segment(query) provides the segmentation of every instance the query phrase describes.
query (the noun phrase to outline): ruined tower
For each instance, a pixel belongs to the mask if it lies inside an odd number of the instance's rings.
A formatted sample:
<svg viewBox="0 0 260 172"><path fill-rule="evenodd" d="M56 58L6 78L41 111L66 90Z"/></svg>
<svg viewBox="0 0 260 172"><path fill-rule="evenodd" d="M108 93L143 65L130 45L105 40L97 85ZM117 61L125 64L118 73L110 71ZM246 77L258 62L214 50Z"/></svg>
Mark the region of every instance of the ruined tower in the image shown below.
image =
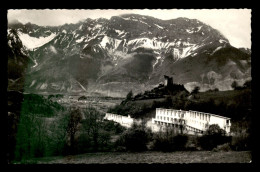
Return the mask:
<svg viewBox="0 0 260 172"><path fill-rule="evenodd" d="M164 75L164 80L165 78L164 85L168 87L169 86L173 85L173 78L166 75Z"/></svg>

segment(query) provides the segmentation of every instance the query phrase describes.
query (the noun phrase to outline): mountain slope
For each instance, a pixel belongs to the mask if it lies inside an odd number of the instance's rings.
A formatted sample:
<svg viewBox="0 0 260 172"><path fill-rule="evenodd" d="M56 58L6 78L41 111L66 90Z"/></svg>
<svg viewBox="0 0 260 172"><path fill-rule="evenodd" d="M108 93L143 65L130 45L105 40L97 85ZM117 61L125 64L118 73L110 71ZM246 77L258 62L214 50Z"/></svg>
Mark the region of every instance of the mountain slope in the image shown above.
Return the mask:
<svg viewBox="0 0 260 172"><path fill-rule="evenodd" d="M101 18L93 20L89 19L73 24L67 24L57 27L43 27L28 23L24 25L20 24L13 25L9 25L9 30L15 30L33 63L28 66L26 90L30 92L37 92L41 91L54 92L79 92L83 93L88 92L97 92L111 96L124 96L132 89L134 93L140 92L151 88L163 81L163 75L173 75L174 82L184 84L189 91L195 85L200 85L203 89L216 88L223 90L231 89L230 84L234 79L241 83L250 78L251 63L249 50L243 49L237 49L231 46L226 38L219 32L208 25L194 19L181 18L169 20L162 20L147 16L132 14L111 17L109 20Z"/></svg>

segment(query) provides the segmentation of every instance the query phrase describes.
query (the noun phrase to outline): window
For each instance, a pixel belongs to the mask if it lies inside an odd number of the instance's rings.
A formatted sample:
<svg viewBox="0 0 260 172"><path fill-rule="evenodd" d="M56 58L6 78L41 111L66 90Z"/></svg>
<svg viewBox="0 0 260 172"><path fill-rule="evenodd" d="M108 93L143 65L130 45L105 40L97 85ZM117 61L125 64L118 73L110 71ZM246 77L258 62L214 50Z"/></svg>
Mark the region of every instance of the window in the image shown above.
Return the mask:
<svg viewBox="0 0 260 172"><path fill-rule="evenodd" d="M169 121L169 117L167 117L168 122Z"/></svg>
<svg viewBox="0 0 260 172"><path fill-rule="evenodd" d="M164 119L165 121L165 116Z"/></svg>
<svg viewBox="0 0 260 172"><path fill-rule="evenodd" d="M229 120L226 120L226 123L229 124Z"/></svg>

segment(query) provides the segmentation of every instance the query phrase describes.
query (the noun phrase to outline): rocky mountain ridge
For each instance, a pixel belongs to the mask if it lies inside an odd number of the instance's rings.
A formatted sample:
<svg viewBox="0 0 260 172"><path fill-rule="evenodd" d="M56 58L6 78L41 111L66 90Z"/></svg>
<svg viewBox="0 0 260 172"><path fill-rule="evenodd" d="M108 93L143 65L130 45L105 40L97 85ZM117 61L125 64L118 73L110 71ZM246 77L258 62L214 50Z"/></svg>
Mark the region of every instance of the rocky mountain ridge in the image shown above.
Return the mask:
<svg viewBox="0 0 260 172"><path fill-rule="evenodd" d="M8 51L16 51L7 58L10 64L17 63L9 60L17 54L22 53L29 61L26 67L25 83L24 87L27 92L35 92L84 93L98 93L109 96L125 96L131 89L135 93L150 89L162 82L164 75L173 76L175 83L182 84L189 90L198 85L204 90L216 88L223 90L231 89L231 84L234 80L242 84L247 80L251 78L251 54L250 50L242 49L238 49L230 45L228 40L218 31L206 24L194 19L180 18L169 20L162 20L147 16L132 14L125 14L127 15L115 16L110 19L98 18L100 19L87 19L74 24L67 24L55 27L39 26L30 23L26 24L17 23L8 25ZM14 41L14 38L20 42L18 47Z"/></svg>

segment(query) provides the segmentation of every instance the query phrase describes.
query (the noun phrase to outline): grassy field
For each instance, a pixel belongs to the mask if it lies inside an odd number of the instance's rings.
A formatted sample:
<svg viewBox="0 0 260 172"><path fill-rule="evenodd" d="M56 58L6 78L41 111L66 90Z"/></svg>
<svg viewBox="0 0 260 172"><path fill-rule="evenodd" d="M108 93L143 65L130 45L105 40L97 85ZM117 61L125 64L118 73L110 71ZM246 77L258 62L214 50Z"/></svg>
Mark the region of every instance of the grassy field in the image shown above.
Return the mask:
<svg viewBox="0 0 260 172"><path fill-rule="evenodd" d="M47 158L35 159L27 163L44 164L112 164L110 163L117 164L126 164L130 163L131 164L141 163L154 164L152 163L160 164L171 163L169 164L182 163L250 163L252 159L251 152L249 151L241 151L237 152L235 151L223 152L201 151L180 151L178 152L171 152L167 153L159 152L146 152L138 153L116 152L89 153L79 155L60 157L51 157Z"/></svg>

